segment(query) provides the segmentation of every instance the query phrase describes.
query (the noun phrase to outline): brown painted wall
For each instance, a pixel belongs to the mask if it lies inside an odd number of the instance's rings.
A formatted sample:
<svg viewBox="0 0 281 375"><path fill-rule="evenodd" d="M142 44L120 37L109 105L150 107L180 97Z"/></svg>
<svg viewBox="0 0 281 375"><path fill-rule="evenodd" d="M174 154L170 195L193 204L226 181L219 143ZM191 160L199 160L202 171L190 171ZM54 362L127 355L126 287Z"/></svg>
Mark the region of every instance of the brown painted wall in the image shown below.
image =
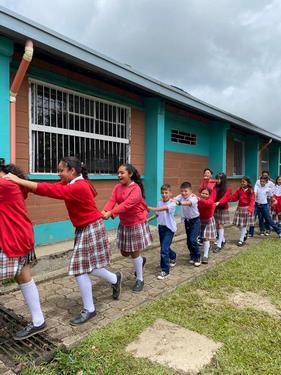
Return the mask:
<svg viewBox="0 0 281 375"><path fill-rule="evenodd" d="M180 153L167 151L165 152L164 167L164 182L169 183L172 187L173 194L175 195L179 194L179 187L182 182L187 181L191 182L194 192L198 192L199 185L201 181L204 168L208 165L208 157L190 154Z"/></svg>
<svg viewBox="0 0 281 375"><path fill-rule="evenodd" d="M29 147L28 92L28 80L25 79L18 94L17 99L16 115L17 119L17 129L16 142L17 158L16 162L25 172L29 172ZM68 219L67 213L63 202L47 198L40 197L30 194L27 203L30 217L34 224L38 224L64 220ZM137 168L142 175L144 172L144 112L139 109L131 108L131 161ZM98 207L102 208L117 181L114 180L93 181L98 193L97 202Z"/></svg>
<svg viewBox="0 0 281 375"><path fill-rule="evenodd" d="M227 176L233 176L234 168L234 145L233 138L229 137L227 139L226 162L226 172Z"/></svg>

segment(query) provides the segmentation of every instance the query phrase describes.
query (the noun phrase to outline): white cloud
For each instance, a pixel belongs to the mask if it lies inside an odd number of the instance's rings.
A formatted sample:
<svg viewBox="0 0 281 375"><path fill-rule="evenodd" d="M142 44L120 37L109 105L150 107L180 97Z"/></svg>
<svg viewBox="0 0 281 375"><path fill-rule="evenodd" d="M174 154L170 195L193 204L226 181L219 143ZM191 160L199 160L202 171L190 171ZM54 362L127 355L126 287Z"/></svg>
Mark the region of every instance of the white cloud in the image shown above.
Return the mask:
<svg viewBox="0 0 281 375"><path fill-rule="evenodd" d="M279 117L279 104L281 100L280 78L281 42L281 4L279 0L258 0L252 1L234 0L176 0L172 2L167 0L64 0L56 1L20 0L0 0L0 4L55 30L121 62L127 63L146 74L150 75L165 82L179 86L199 98L281 135L281 129Z"/></svg>

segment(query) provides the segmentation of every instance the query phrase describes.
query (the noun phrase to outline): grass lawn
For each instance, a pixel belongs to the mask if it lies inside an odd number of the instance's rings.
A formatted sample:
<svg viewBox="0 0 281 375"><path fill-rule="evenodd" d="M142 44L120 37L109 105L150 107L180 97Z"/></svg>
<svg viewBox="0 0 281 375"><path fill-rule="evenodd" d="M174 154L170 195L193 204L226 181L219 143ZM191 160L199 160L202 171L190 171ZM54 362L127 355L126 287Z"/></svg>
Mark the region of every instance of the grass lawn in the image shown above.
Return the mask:
<svg viewBox="0 0 281 375"><path fill-rule="evenodd" d="M26 375L31 374L49 375L58 374L87 374L112 375L119 374L130 375L145 374L176 374L171 370L151 363L143 359L135 359L123 349L140 333L157 319L162 318L205 335L224 344L217 354L216 361L209 367L204 369L200 374L267 374L281 374L281 317L274 317L265 312L261 312L250 308L239 309L229 302L228 296L236 291L245 292L250 291L267 296L275 306L281 310L281 240L275 238L262 241L259 245L247 248L238 256L212 269L205 275L197 278L193 281L179 287L173 292L144 307L133 312L127 317L120 319L105 327L91 334L87 339L67 353L59 352L51 363L38 367L30 367L22 372Z"/></svg>

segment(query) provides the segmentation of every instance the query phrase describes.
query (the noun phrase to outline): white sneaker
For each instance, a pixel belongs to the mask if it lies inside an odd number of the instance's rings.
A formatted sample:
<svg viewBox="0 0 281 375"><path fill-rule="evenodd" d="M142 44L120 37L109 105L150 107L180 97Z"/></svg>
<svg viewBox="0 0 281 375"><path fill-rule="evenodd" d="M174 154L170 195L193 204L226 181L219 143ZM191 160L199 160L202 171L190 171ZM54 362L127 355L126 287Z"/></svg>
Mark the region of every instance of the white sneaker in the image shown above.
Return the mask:
<svg viewBox="0 0 281 375"><path fill-rule="evenodd" d="M166 271L161 271L159 275L157 277L158 280L163 280L169 277L169 273L164 272Z"/></svg>
<svg viewBox="0 0 281 375"><path fill-rule="evenodd" d="M199 260L201 259L197 260L194 262L194 266L197 267L199 267L201 264L201 260Z"/></svg>

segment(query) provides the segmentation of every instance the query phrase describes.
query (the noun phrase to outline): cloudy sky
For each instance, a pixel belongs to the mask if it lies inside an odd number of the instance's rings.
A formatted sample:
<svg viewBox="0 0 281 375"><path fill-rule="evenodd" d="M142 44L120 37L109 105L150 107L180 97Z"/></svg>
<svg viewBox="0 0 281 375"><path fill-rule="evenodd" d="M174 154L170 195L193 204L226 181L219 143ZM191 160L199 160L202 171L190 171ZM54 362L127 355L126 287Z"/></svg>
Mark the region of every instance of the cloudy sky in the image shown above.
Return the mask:
<svg viewBox="0 0 281 375"><path fill-rule="evenodd" d="M281 117L280 113L281 93L281 0L47 0L0 0L0 4L84 44L114 59L127 64L144 73L165 82L182 88L197 97L220 108L242 117L268 130L281 135Z"/></svg>

